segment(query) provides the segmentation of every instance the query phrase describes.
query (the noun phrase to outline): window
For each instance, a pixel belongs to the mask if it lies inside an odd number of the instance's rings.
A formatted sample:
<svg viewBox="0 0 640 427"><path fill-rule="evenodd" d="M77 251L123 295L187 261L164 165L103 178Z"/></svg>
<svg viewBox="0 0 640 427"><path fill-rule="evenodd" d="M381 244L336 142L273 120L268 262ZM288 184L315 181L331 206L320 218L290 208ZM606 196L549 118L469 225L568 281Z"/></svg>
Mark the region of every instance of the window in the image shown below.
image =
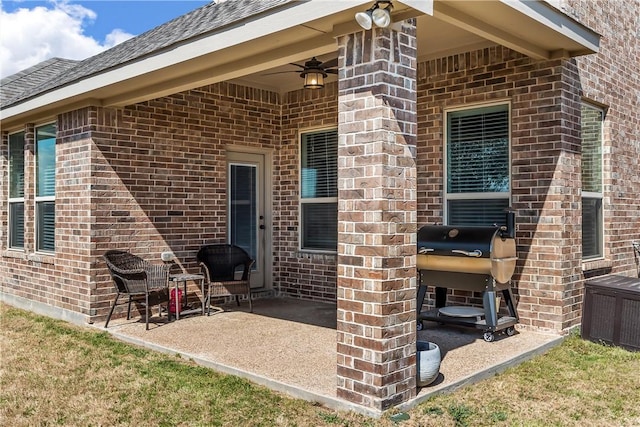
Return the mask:
<svg viewBox="0 0 640 427"><path fill-rule="evenodd" d="M602 204L603 194L602 171L602 129L604 114L602 109L583 103L581 110L582 143L582 243L583 259L603 257L603 211Z"/></svg>
<svg viewBox="0 0 640 427"><path fill-rule="evenodd" d="M509 109L506 104L446 112L446 160L445 217L448 225L480 225L505 224L505 210L510 206L510 198L509 115Z"/></svg>
<svg viewBox="0 0 640 427"><path fill-rule="evenodd" d="M301 137L301 175L300 179L301 195L301 248L311 250L337 251L337 155L338 137L337 130L329 130L303 133Z"/></svg>
<svg viewBox="0 0 640 427"><path fill-rule="evenodd" d="M36 139L35 143L36 165L36 250L53 252L55 249L54 239L55 233L55 155L56 129L55 125L51 124L36 128Z"/></svg>
<svg viewBox="0 0 640 427"><path fill-rule="evenodd" d="M9 135L9 233L9 248L24 249L24 139L25 135L23 131L19 133Z"/></svg>

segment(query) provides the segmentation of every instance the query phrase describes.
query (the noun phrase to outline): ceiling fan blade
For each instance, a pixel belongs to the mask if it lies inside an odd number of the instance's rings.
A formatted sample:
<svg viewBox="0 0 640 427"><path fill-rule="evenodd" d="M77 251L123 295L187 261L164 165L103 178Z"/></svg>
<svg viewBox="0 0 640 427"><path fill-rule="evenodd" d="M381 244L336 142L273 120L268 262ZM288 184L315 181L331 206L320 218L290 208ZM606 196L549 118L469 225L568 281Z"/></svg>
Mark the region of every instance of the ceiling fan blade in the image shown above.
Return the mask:
<svg viewBox="0 0 640 427"><path fill-rule="evenodd" d="M329 74L338 74L338 70L336 69L325 69L324 71Z"/></svg>
<svg viewBox="0 0 640 427"><path fill-rule="evenodd" d="M298 74L302 71L293 70L289 70L291 71L284 71L261 74L264 76L271 75L281 74L290 73L298 73Z"/></svg>
<svg viewBox="0 0 640 427"><path fill-rule="evenodd" d="M337 66L338 64L338 58L333 58L335 59L332 59L322 63L322 67L326 69L327 68L332 68Z"/></svg>
<svg viewBox="0 0 640 427"><path fill-rule="evenodd" d="M294 63L290 63L290 65L293 65L299 67L304 70L307 67L304 65L302 65Z"/></svg>

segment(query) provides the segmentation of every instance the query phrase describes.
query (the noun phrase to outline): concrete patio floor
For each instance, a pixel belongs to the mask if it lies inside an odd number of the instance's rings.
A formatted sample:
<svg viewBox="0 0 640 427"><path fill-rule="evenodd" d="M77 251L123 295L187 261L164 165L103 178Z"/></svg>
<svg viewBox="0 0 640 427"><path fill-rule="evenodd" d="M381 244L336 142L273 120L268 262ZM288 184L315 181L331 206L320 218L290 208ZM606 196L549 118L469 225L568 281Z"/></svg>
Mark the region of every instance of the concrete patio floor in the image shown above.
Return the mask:
<svg viewBox="0 0 640 427"><path fill-rule="evenodd" d="M355 411L377 416L375 411L353 404L336 396L336 305L288 298L267 298L255 300L253 313L248 313L248 304L224 306L226 311L209 316L193 315L170 322L158 316L151 318L150 330L145 330L144 319L113 319L107 331L121 340L166 353L176 354L218 371L243 377L294 397L317 402L334 409ZM418 340L432 341L440 346L442 359L439 378L431 385L421 388L415 398L401 405L400 409L407 409L425 400L433 394L449 391L480 380L546 351L561 342L563 337L520 330L514 336L498 335L492 343L484 342L481 330L426 323L426 328L418 332Z"/></svg>

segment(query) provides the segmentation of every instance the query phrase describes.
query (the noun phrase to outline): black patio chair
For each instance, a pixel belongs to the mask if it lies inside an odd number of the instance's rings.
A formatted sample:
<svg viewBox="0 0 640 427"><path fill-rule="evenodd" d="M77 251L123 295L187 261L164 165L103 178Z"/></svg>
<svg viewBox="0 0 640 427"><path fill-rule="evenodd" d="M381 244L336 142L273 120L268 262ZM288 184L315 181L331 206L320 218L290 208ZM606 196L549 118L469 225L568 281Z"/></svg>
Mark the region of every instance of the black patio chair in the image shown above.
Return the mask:
<svg viewBox="0 0 640 427"><path fill-rule="evenodd" d="M252 301L250 285L250 278L251 268L255 261L251 257L245 250L235 245L223 244L213 244L201 247L197 254L197 260L202 270L207 288L206 304L207 306L207 315L210 315L211 303L211 298L222 297L235 296L236 302L240 306L239 295L247 295L249 303L249 311L252 312ZM236 272L242 271L242 275L240 279L236 279Z"/></svg>
<svg viewBox="0 0 640 427"><path fill-rule="evenodd" d="M169 300L168 282L169 276L169 266L150 263L137 256L125 251L111 250L106 252L103 256L117 291L117 295L112 305L104 327L108 326L111 317L120 297L128 294L128 302L127 319L130 319L131 301L140 301L144 298L146 329L149 330L149 305L158 305Z"/></svg>

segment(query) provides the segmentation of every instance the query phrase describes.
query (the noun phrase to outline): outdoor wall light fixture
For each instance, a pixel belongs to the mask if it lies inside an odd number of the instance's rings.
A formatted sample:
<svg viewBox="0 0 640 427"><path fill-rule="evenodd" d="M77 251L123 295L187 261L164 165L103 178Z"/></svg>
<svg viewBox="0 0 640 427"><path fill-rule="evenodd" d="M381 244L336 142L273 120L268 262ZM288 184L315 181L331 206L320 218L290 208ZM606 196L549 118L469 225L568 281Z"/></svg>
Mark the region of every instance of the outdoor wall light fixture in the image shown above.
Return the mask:
<svg viewBox="0 0 640 427"><path fill-rule="evenodd" d="M315 56L313 59L306 62L304 69L300 74L301 77L304 78L304 88L311 89L319 89L324 87L324 78L327 77L327 73L325 71L321 66L322 62L315 59Z"/></svg>
<svg viewBox="0 0 640 427"><path fill-rule="evenodd" d="M385 0L379 0L370 8L364 12L360 12L356 13L355 18L358 23L363 29L368 30L372 28L373 24L381 28L387 28L391 23L391 18L390 14L393 6L391 1Z"/></svg>

